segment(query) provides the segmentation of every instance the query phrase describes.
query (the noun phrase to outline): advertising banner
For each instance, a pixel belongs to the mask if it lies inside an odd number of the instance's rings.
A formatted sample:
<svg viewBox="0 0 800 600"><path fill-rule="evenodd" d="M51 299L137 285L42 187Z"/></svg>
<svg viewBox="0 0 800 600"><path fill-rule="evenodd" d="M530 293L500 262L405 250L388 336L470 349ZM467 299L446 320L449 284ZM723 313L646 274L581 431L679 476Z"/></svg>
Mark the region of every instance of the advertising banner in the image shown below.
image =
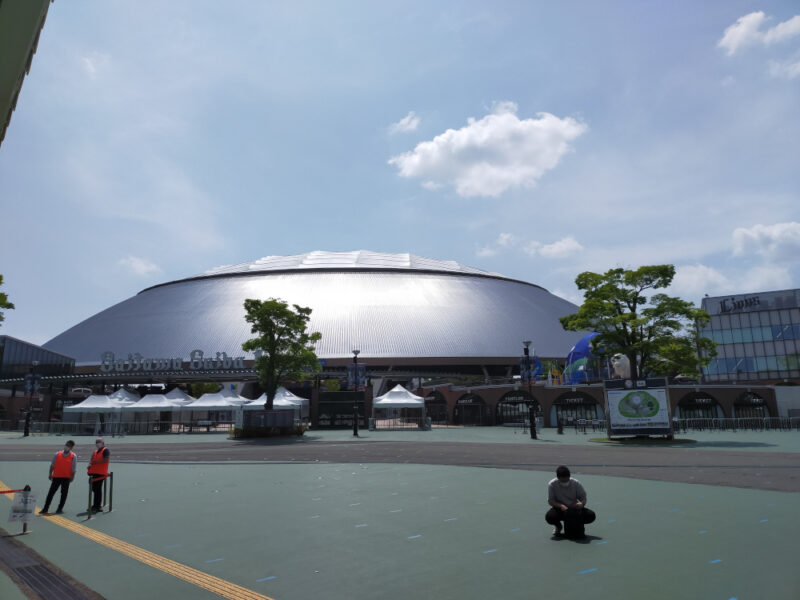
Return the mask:
<svg viewBox="0 0 800 600"><path fill-rule="evenodd" d="M656 435L667 434L671 432L668 403L666 389L662 387L648 387L644 381L637 381L635 385L626 386L620 389L607 389L606 393L609 424L609 435L643 435L651 434ZM634 384L629 379L626 383Z"/></svg>

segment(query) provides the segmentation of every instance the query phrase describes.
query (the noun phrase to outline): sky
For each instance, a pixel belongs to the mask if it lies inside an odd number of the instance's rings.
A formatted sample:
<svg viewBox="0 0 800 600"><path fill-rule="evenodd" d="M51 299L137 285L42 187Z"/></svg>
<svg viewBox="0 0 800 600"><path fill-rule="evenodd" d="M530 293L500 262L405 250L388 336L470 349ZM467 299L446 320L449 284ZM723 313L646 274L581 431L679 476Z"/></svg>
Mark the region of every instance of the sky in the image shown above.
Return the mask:
<svg viewBox="0 0 800 600"><path fill-rule="evenodd" d="M670 292L697 303L704 297L800 287L800 11L795 1L468 2L143 1L135 2L53 2L36 53L0 152L0 275L14 310L6 311L0 333L41 344L92 315L155 284L195 275L217 266L318 250L404 253L460 263L537 284L575 303L582 299L573 279L581 272L670 263L678 270Z"/></svg>

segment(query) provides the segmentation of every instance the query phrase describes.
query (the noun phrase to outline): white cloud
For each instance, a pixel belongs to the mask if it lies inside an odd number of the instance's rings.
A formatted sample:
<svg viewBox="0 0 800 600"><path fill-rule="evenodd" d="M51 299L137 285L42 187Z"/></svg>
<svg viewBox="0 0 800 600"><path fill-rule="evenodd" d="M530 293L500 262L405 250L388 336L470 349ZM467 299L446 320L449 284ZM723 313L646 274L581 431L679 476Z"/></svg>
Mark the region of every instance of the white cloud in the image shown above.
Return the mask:
<svg viewBox="0 0 800 600"><path fill-rule="evenodd" d="M543 174L557 165L562 157L570 148L569 143L587 130L586 125L570 117L562 119L548 113L538 113L535 119L519 119L516 114L517 106L511 102L502 102L495 105L493 112L480 119L469 118L466 126L457 130L449 129L432 140L418 144L414 150L393 157L387 162L398 167L400 177L422 177L425 186L447 184L453 186L461 197L485 196L495 197L510 188L521 187L532 188Z"/></svg>
<svg viewBox="0 0 800 600"><path fill-rule="evenodd" d="M792 279L788 269L782 266L770 265L762 265L747 270L742 276L737 289L742 293L749 293L768 290L786 289L792 287Z"/></svg>
<svg viewBox="0 0 800 600"><path fill-rule="evenodd" d="M93 79L97 77L98 73L102 71L110 62L110 55L98 52L91 52L90 54L81 57L81 65L84 71L89 78Z"/></svg>
<svg viewBox="0 0 800 600"><path fill-rule="evenodd" d="M507 249L512 247L517 244L517 239L512 233L500 233L495 241L485 246L479 247L476 251L476 256L481 257L491 257L497 255L501 249Z"/></svg>
<svg viewBox="0 0 800 600"><path fill-rule="evenodd" d="M539 255L548 258L564 258L575 255L585 249L572 236L568 236L551 244L541 246L538 251Z"/></svg>
<svg viewBox="0 0 800 600"><path fill-rule="evenodd" d="M783 41L796 35L800 35L800 15L796 15L789 19L765 31L761 31L761 26L767 19L763 11L757 11L739 18L735 23L726 29L723 36L718 43L719 47L724 48L730 57L741 48L761 43L767 45Z"/></svg>
<svg viewBox="0 0 800 600"><path fill-rule="evenodd" d="M723 36L718 43L718 46L724 48L729 56L734 54L739 48L754 44L763 39L763 34L759 31L762 24L766 17L763 11L758 11L746 15L739 18L736 23L726 28Z"/></svg>
<svg viewBox="0 0 800 600"><path fill-rule="evenodd" d="M800 76L800 60L795 62L789 61L780 62L776 61L769 61L769 74L773 77L778 78L793 79Z"/></svg>
<svg viewBox="0 0 800 600"><path fill-rule="evenodd" d="M161 268L147 259L131 255L129 255L117 261L119 265L127 268L135 274L141 276L148 275L152 273L156 273L161 272Z"/></svg>
<svg viewBox="0 0 800 600"><path fill-rule="evenodd" d="M670 293L688 300L697 300L705 294L714 295L730 293L736 290L736 284L716 269L701 264L676 266L676 273L669 290Z"/></svg>
<svg viewBox="0 0 800 600"><path fill-rule="evenodd" d="M540 256L545 258L554 259L568 258L577 254L583 251L584 247L571 236L567 236L551 244L543 244L537 241L531 241L523 246L523 251L530 256Z"/></svg>
<svg viewBox="0 0 800 600"><path fill-rule="evenodd" d="M582 294L579 290L571 291L567 291L557 288L549 291L553 294L578 306L582 305L584 298Z"/></svg>
<svg viewBox="0 0 800 600"><path fill-rule="evenodd" d="M800 254L800 222L787 222L770 225L757 224L749 228L738 228L734 230L732 235L734 256L743 256L755 254L771 261L786 262L795 262Z"/></svg>
<svg viewBox="0 0 800 600"><path fill-rule="evenodd" d="M419 127L420 119L412 110L406 116L399 121L390 125L389 129L389 133L392 134L414 131Z"/></svg>

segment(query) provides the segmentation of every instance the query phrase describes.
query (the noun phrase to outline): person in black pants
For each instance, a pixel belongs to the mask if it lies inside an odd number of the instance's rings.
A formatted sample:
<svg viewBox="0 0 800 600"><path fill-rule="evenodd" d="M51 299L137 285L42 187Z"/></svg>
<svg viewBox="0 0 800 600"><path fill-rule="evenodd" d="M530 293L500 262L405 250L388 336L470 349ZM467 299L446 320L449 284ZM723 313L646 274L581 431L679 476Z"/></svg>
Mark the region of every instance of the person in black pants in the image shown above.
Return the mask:
<svg viewBox="0 0 800 600"><path fill-rule="evenodd" d="M585 507L587 499L586 492L578 480L572 478L569 469L562 465L556 469L556 478L548 482L548 502L551 507L545 516L546 521L554 527L552 534L559 538L562 534L562 521L564 525L565 533L567 538L585 538L584 525L591 523L596 519L596 514L591 510Z"/></svg>
<svg viewBox="0 0 800 600"><path fill-rule="evenodd" d="M90 459L87 471L90 479L93 496L92 512L102 512L102 495L103 481L108 473L108 469L110 458L110 451L104 444L103 438L96 438L96 449L93 453Z"/></svg>
<svg viewBox="0 0 800 600"><path fill-rule="evenodd" d="M58 452L54 457L51 462L48 476L51 482L44 506L39 513L45 515L49 514L49 508L57 489L61 489L60 500L55 514L62 514L67 497L70 484L74 479L77 460L77 455L73 452L74 444L73 440L67 441L63 450Z"/></svg>

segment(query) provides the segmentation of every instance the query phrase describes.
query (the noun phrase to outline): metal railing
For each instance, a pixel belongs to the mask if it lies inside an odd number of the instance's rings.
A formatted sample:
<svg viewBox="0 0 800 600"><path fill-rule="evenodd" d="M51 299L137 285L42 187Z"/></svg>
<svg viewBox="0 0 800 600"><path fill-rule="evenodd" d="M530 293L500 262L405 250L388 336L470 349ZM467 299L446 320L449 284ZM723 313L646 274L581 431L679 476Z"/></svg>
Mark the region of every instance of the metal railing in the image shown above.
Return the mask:
<svg viewBox="0 0 800 600"><path fill-rule="evenodd" d="M765 418L751 417L744 418L700 418L678 419L673 420L673 428L675 432L700 431L708 430L717 431L800 431L800 417L769 417Z"/></svg>
<svg viewBox="0 0 800 600"><path fill-rule="evenodd" d="M31 423L30 435L54 435L58 436L99 435L117 437L128 435L198 433L212 432L211 433L227 432L234 423L230 421L207 421L200 420L189 422L153 421L123 422L106 422L98 427L96 423L74 423L35 421ZM23 431L23 425L7 421L0 421L0 431Z"/></svg>

